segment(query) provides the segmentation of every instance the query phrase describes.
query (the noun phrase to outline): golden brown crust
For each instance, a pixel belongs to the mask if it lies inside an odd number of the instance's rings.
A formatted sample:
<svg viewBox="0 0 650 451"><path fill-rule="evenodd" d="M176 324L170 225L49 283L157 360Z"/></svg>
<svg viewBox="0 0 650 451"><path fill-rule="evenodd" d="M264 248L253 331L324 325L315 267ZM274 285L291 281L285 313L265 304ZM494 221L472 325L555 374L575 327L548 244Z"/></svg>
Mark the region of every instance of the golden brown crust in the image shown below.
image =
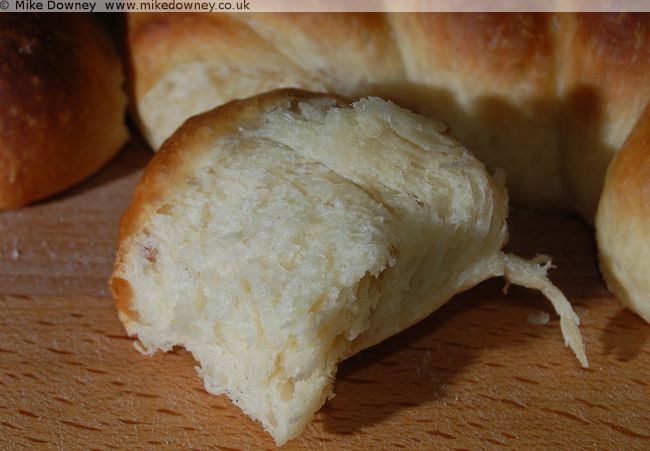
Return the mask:
<svg viewBox="0 0 650 451"><path fill-rule="evenodd" d="M610 165L600 201L596 221L597 237L600 254L599 258L601 270L608 285L623 303L650 322L650 280L647 275L650 264L650 103L629 137Z"/></svg>
<svg viewBox="0 0 650 451"><path fill-rule="evenodd" d="M394 87L401 103L423 114L431 116L449 125L451 134L461 141L476 157L492 168L503 168L508 175L508 187L514 201L525 204L570 209L561 172L561 160L556 120L558 111L555 89L555 62L553 30L554 17L548 14L521 13L485 14L427 14L411 13L390 16L413 92L409 94L402 83Z"/></svg>
<svg viewBox="0 0 650 451"><path fill-rule="evenodd" d="M431 13L425 14L398 14L393 20L400 25L396 31L409 35L409 43L413 45L413 49L420 49L420 56L426 62L441 64L458 72L459 77L480 75L496 82L500 85L509 80L519 82L531 72L537 72L536 76L543 80L549 75L538 70L538 64L552 63L549 58L553 51L553 43L549 33L551 16L547 14L519 13L489 13L477 14L455 13L445 14ZM430 70L436 68L429 63Z"/></svg>
<svg viewBox="0 0 650 451"><path fill-rule="evenodd" d="M130 238L142 229L148 217L162 206L168 197L167 193L174 190L191 176L191 162L198 153L210 150L206 143L232 133L239 133L240 128L256 124L264 114L277 106L281 102L293 103L302 99L329 98L337 99L343 105L348 103L343 98L292 89L280 89L247 99L230 102L207 112L189 119L168 139L148 164L134 193L133 198L120 221L118 237L118 250L110 285L118 310L135 321L137 316L131 307L132 290L128 282L116 275L121 273L126 248L129 244Z"/></svg>
<svg viewBox="0 0 650 451"><path fill-rule="evenodd" d="M145 136L155 148L180 125L183 119L233 99L244 98L277 88L295 88L321 92L332 92L356 97L374 94L387 94L383 86L404 80L401 58L384 15L372 14L190 14L151 14L128 15L128 41L130 60L129 88L134 99L135 115ZM151 99L171 93L178 98L175 110L162 116ZM199 89L207 83L221 88L217 89ZM186 91L190 85L198 88L190 94ZM277 34L276 29L283 29L283 34ZM321 39L325 33L328 39Z"/></svg>
<svg viewBox="0 0 650 451"><path fill-rule="evenodd" d="M133 296L133 291L132 287L128 281L120 277L112 277L110 284L113 295L118 310L131 320L135 321L139 321L139 314L132 308Z"/></svg>
<svg viewBox="0 0 650 451"><path fill-rule="evenodd" d="M591 84L605 84L607 90L624 91L635 89L647 92L650 88L640 82L647 80L650 63L650 48L647 44L650 39L650 13L623 13L609 14L581 13L567 16L575 22L575 30L572 43L573 52L570 56L571 61L567 61L577 70L579 69L582 80ZM624 99L613 99L618 103L624 103Z"/></svg>
<svg viewBox="0 0 650 451"><path fill-rule="evenodd" d="M275 50L309 73L315 72L328 88L337 92L349 92L356 96L366 95L381 84L391 81L404 81L405 77L400 54L392 33L392 28L386 14L370 13L274 13L270 14L239 14L234 16L240 23L248 25L250 30L271 44ZM352 92L358 79L363 79L363 92Z"/></svg>
<svg viewBox="0 0 650 451"><path fill-rule="evenodd" d="M650 103L644 112L633 131L622 148L617 154L609 168L605 186L608 194L614 203L618 213L644 220L650 221Z"/></svg>
<svg viewBox="0 0 650 451"><path fill-rule="evenodd" d="M562 62L559 72L560 93L563 99L564 118L559 126L563 128L565 171L569 194L573 198L578 211L586 218L590 220L594 217L608 165L631 131L650 98L650 14L583 14L564 15L565 47L559 56Z"/></svg>
<svg viewBox="0 0 650 451"><path fill-rule="evenodd" d="M398 52L391 35L390 27L384 15L367 13L335 14L284 13L276 14L185 14L144 13L128 15L128 43L133 73L131 81L137 101L162 77L174 67L191 62L220 62L226 66L232 60L243 68L260 66L283 71L301 72L304 78L324 75L309 73L311 69L327 69L362 73L368 77L383 78L388 71L403 77ZM311 56L323 63L321 68L312 68L309 62L302 60L300 53L319 52ZM284 31L282 35L275 33L278 28Z"/></svg>
<svg viewBox="0 0 650 451"><path fill-rule="evenodd" d="M258 49L272 51L271 47L239 21L226 14L200 14L180 13L174 14L156 13L128 14L128 45L131 61L133 90L136 102L168 71L179 65L196 60L218 58L223 49L237 49L241 48ZM246 60L246 55L242 53L236 56Z"/></svg>
<svg viewBox="0 0 650 451"><path fill-rule="evenodd" d="M240 75L254 74L254 80L266 80L256 87L262 90L288 86L358 96L378 94L421 113L428 114L450 125L450 132L490 167L501 167L509 173L508 183L513 199L520 203L555 207L580 212L586 220L592 221L607 165L625 139L650 96L650 14L497 13L411 13L279 14L195 15L130 15L129 35L134 71L135 98L142 117L165 101L165 77L182 66L195 63L200 74L209 74L203 84L213 84L213 98L226 100L260 93ZM159 130L170 132L155 113L144 126L148 139ZM174 96L179 96L189 81L176 79ZM161 88L148 102L141 102L154 86ZM200 94L186 87L191 96L200 98Z"/></svg>
<svg viewBox="0 0 650 451"><path fill-rule="evenodd" d="M94 172L111 158L126 140L127 134L123 118L126 101L122 89L123 77L119 58L104 30L89 16L78 14L5 14L0 15L0 102L2 109L0 116L0 209L20 206L55 193L72 185Z"/></svg>

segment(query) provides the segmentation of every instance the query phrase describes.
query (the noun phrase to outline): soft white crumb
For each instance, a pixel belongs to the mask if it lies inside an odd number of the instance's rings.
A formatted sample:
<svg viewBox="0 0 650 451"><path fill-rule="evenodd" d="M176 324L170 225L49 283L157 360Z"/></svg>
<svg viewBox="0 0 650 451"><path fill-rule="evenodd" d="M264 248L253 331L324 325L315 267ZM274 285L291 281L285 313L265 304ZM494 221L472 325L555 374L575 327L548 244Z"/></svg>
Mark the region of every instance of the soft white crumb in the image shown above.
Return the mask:
<svg viewBox="0 0 650 451"><path fill-rule="evenodd" d="M544 311L537 311L539 312L530 313L527 318L527 322L531 324L539 325L543 325L548 323L550 319L550 317L548 313Z"/></svg>

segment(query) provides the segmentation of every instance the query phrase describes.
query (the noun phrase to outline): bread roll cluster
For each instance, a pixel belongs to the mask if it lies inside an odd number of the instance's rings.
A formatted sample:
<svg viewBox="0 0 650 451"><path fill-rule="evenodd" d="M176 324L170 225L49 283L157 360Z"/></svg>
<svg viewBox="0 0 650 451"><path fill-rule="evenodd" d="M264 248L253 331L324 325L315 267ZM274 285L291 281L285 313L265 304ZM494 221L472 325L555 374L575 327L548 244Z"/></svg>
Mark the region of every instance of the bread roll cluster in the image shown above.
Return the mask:
<svg viewBox="0 0 650 451"><path fill-rule="evenodd" d="M494 276L544 293L560 316L563 336L584 367L587 363L576 316L566 298L548 279L549 257L528 261L501 251L507 240L508 188L515 203L574 212L595 225L603 277L623 303L650 322L650 160L650 15L644 14L135 14L127 16L126 45L134 118L143 135L158 153L147 167L121 223L117 258L110 283L122 322L146 354L182 345L195 355L208 392L228 395L242 410L262 423L279 445L296 436L331 395L338 362L417 323L458 293ZM122 63L105 30L88 15L0 14L0 209L19 207L63 190L96 171L126 142Z"/></svg>
<svg viewBox="0 0 650 451"><path fill-rule="evenodd" d="M639 138L650 126L648 115L642 115L650 100L650 14L506 13L469 14L465 13L354 13L336 14L130 15L128 37L133 75L132 88L141 131L155 149L187 118L230 100L250 96L273 88L290 87L341 94L350 98L377 95L448 124L451 133L491 170L500 168L506 171L509 194L516 203L577 213L596 226L601 265L610 288L623 303L648 320L650 305L647 270L650 263L648 215L644 213L650 200L650 178L639 164L650 151L647 141ZM604 182L609 164L619 151L619 161Z"/></svg>

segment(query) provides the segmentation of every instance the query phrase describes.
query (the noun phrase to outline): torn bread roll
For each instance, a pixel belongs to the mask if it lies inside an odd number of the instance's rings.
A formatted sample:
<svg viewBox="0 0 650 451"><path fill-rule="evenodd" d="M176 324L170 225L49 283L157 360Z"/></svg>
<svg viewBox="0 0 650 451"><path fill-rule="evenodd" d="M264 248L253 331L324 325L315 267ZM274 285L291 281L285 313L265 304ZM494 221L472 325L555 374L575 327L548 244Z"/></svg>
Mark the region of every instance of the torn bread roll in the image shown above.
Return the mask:
<svg viewBox="0 0 650 451"><path fill-rule="evenodd" d="M503 276L512 283L542 290L560 315L563 335L583 365L587 365L576 316L563 294L547 280L545 262L529 262L501 251L507 239L508 200L501 175L492 178L470 153L444 133L444 125L377 98L364 98L350 105L338 98L284 89L231 103L188 120L163 146L147 168L121 223L118 254L111 282L120 317L130 335L137 335L146 353L184 345L200 363L200 372L208 392L228 395L245 413L260 421L279 446L298 434L332 393L337 365L340 361L415 324L460 292L490 277Z"/></svg>

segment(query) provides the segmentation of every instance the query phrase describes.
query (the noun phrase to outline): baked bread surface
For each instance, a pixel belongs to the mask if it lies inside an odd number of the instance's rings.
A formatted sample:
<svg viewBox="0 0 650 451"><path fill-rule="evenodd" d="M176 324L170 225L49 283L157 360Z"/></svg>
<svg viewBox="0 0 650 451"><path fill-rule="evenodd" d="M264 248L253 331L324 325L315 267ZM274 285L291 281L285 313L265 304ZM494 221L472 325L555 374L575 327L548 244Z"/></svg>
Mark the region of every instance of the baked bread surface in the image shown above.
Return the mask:
<svg viewBox="0 0 650 451"><path fill-rule="evenodd" d="M514 201L579 212L587 221L593 221L607 165L631 131L650 98L650 14L549 14L527 13L491 14L384 14L341 14L129 15L129 39L133 72L132 84L137 112L144 135L155 149L187 118L233 99L251 96L274 88L291 87L339 94L353 98L375 94L447 124L453 135L491 169L498 167L507 172L509 191Z"/></svg>
<svg viewBox="0 0 650 451"><path fill-rule="evenodd" d="M624 305L638 313L641 317L650 323L650 280L648 273L650 262L650 104L632 133L614 159L608 170L602 198L598 208L596 235L600 251L600 266L605 280L612 291L616 292Z"/></svg>
<svg viewBox="0 0 650 451"><path fill-rule="evenodd" d="M82 14L20 14L2 13L0 17L0 140L0 209L19 207L58 192L80 181L96 171L115 155L128 138L124 118L126 99L122 86L124 81L121 61L106 32L91 16Z"/></svg>

